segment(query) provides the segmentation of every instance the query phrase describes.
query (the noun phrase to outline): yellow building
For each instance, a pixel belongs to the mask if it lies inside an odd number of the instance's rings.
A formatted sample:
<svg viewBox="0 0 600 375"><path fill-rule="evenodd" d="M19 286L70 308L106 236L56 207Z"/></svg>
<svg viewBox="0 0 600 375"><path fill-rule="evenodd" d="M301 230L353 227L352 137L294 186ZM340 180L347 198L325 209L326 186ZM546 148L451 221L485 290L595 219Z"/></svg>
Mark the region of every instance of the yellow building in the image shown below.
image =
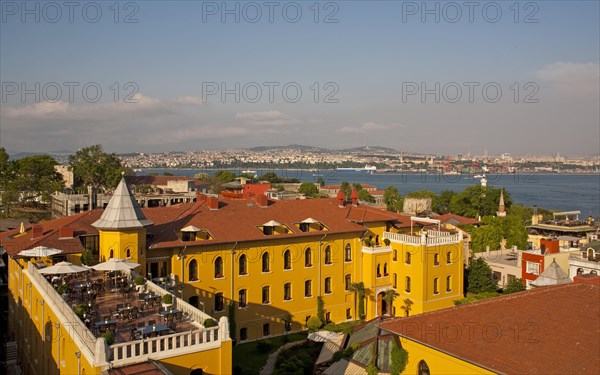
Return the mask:
<svg viewBox="0 0 600 375"><path fill-rule="evenodd" d="M217 197L198 194L197 201L176 206L140 209L123 179L105 210L95 210L52 221L30 228L19 238L12 231L0 235L0 242L12 257L35 243L63 250L64 257L76 262L84 247L90 249L100 262L115 257L142 264L140 273L176 295L178 305L186 305L220 321L219 332L224 332L227 319L234 319L232 337L239 342L305 329L308 318L316 313L319 299L323 301L324 321L340 322L356 319L361 302L354 288L363 283L365 319L391 314L406 315L407 299L412 303L408 311L410 315L452 306L453 300L462 298L463 246L461 235L437 230L424 230L422 221L413 221L410 217L358 204L356 194L350 203L343 198L284 201L270 201L263 195L250 200L221 200ZM26 308L20 308L24 300L11 277L14 310L12 316L37 316ZM218 355L209 354L212 360L223 358L232 346L220 333ZM28 274L28 265L16 259L11 261L9 273ZM388 298L392 290L397 293L390 307ZM159 363L169 368L168 359L159 359ZM19 332L18 325L13 319L12 332ZM227 366L226 360L220 360L218 366ZM24 343L20 334L17 341ZM71 233L69 238L60 234Z"/></svg>

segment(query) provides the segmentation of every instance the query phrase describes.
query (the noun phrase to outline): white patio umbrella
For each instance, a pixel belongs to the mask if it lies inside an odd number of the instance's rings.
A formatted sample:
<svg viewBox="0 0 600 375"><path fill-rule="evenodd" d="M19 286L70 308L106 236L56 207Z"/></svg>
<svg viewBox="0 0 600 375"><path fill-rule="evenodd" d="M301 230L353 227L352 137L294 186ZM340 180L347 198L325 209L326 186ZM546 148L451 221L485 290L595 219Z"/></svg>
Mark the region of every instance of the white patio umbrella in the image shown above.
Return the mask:
<svg viewBox="0 0 600 375"><path fill-rule="evenodd" d="M87 268L73 264L69 262L63 261L49 267L38 270L42 274L65 274L78 273L82 272L89 271Z"/></svg>
<svg viewBox="0 0 600 375"><path fill-rule="evenodd" d="M111 258L104 262L91 267L95 270L100 271L125 271L133 269L141 265L139 263L129 262L124 260L120 258Z"/></svg>
<svg viewBox="0 0 600 375"><path fill-rule="evenodd" d="M51 248L50 248L43 246L37 246L31 249L25 250L24 250L18 253L19 256L28 257L46 257L62 253L62 250Z"/></svg>

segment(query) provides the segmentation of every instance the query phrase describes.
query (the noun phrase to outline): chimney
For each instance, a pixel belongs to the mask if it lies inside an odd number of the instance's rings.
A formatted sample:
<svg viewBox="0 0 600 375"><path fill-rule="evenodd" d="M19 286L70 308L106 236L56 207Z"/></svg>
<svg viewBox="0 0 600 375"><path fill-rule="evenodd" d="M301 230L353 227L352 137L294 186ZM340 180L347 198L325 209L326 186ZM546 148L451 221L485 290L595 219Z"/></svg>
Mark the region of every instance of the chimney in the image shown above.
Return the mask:
<svg viewBox="0 0 600 375"><path fill-rule="evenodd" d="M33 224L31 230L31 239L35 239L41 237L43 234L43 229L42 225L38 224Z"/></svg>
<svg viewBox="0 0 600 375"><path fill-rule="evenodd" d="M97 193L96 189L92 186L91 185L87 187L88 189L88 210L92 210L96 208L97 206Z"/></svg>
<svg viewBox="0 0 600 375"><path fill-rule="evenodd" d="M262 194L260 195L258 195L255 197L257 205L264 208L268 207L268 199L266 195Z"/></svg>
<svg viewBox="0 0 600 375"><path fill-rule="evenodd" d="M358 207L358 197L359 199L358 191L355 189L353 189L351 193L350 199L351 197L352 204L354 207Z"/></svg>
<svg viewBox="0 0 600 375"><path fill-rule="evenodd" d="M73 238L74 233L73 228L67 227L61 227L59 231L59 239L68 239Z"/></svg>
<svg viewBox="0 0 600 375"><path fill-rule="evenodd" d="M208 196L210 197L206 197L206 203L210 210L218 210L219 208L219 200L218 196Z"/></svg>
<svg viewBox="0 0 600 375"><path fill-rule="evenodd" d="M207 197L206 194L202 193L200 190L196 190L196 202L199 203L204 203L207 201Z"/></svg>
<svg viewBox="0 0 600 375"><path fill-rule="evenodd" d="M344 207L345 197L344 192L341 190L339 190L337 194L336 199L340 208L342 208Z"/></svg>

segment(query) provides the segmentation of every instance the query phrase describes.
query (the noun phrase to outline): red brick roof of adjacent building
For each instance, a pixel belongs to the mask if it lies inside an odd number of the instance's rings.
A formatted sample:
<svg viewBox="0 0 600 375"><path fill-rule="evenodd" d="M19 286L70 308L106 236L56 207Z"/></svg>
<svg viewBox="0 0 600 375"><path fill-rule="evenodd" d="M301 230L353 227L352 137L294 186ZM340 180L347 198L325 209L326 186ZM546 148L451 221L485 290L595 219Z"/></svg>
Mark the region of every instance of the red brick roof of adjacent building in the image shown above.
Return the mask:
<svg viewBox="0 0 600 375"><path fill-rule="evenodd" d="M187 245L215 244L248 241L275 240L287 237L322 236L326 234L362 232L368 229L361 224L369 222L386 221L393 223L397 227L410 227L410 217L362 205L355 207L348 203L341 209L335 199L312 199L308 200L270 201L268 207L260 207L254 200L219 201L219 210L211 210L205 201L187 203L167 207L145 208L141 211L154 224L146 228L151 235L146 244L151 248L166 248ZM103 210L95 210L41 223L43 234L32 240L31 226L26 227L27 234L17 237L19 229L0 233L0 243L11 256L15 256L21 251L40 245L60 249L65 253L78 253L84 249L78 235L98 235L98 230L90 225L101 217ZM182 242L177 235L181 229L190 225L206 230L212 235L213 240L190 242ZM269 236L264 234L259 227L270 220L274 220L288 227L292 233ZM308 218L316 219L327 227L327 231L305 233L300 231L296 224ZM73 228L74 238L60 239L59 232L62 227Z"/></svg>
<svg viewBox="0 0 600 375"><path fill-rule="evenodd" d="M458 215L450 213L447 214L439 215L434 218L441 221L440 222L444 223L448 223L449 221L452 225L453 224L451 221L458 223L457 225L464 225L468 224L473 225L477 225L481 223L478 220Z"/></svg>
<svg viewBox="0 0 600 375"><path fill-rule="evenodd" d="M152 361L144 362L111 369L108 370L108 375L159 375L172 374L169 372L164 370L163 368Z"/></svg>
<svg viewBox="0 0 600 375"><path fill-rule="evenodd" d="M436 349L449 355L498 373L515 374L600 374L600 286L575 283L563 285L544 287L500 297L382 323L381 328ZM444 369L436 369L429 363L432 373L442 373Z"/></svg>

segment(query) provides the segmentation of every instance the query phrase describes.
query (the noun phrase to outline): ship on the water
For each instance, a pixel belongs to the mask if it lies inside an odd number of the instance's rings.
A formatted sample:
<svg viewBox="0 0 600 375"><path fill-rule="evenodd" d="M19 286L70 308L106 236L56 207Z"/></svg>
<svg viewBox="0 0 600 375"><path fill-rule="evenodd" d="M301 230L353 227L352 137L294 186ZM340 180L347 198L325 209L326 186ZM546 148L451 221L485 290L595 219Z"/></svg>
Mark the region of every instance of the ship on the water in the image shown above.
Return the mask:
<svg viewBox="0 0 600 375"><path fill-rule="evenodd" d="M360 168L345 168L337 167L336 170L341 171L348 171L361 172L365 171L368 172L372 172L370 173L377 171L377 167L372 165L365 165L364 167Z"/></svg>

